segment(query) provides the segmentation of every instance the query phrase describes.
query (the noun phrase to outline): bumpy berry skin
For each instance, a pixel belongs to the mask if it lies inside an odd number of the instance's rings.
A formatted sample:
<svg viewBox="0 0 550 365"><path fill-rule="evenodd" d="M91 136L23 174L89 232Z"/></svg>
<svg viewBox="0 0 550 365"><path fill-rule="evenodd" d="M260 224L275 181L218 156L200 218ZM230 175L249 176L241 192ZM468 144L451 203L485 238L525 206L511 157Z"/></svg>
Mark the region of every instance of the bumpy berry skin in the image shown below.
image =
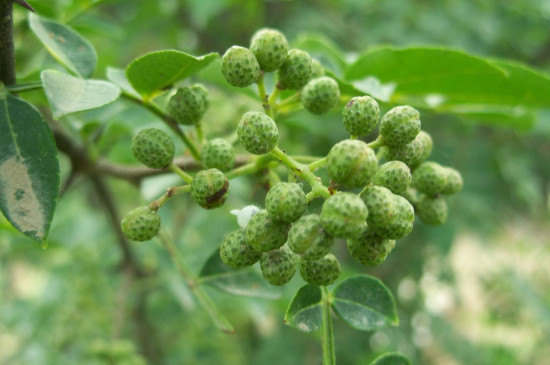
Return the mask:
<svg viewBox="0 0 550 365"><path fill-rule="evenodd" d="M412 177L409 167L404 163L400 161L390 161L380 166L372 180L373 184L385 187L389 189L395 194L401 194L405 192L411 183Z"/></svg>
<svg viewBox="0 0 550 365"><path fill-rule="evenodd" d="M267 210L263 209L252 217L246 227L246 234L248 242L256 251L265 252L277 249L284 245L287 239L289 228L289 224L277 220L269 214Z"/></svg>
<svg viewBox="0 0 550 365"><path fill-rule="evenodd" d="M353 238L359 236L365 230L367 225L366 221L368 214L367 208L362 199L354 193L341 192L334 195L325 200L322 206L320 216L322 225L330 236L342 238Z"/></svg>
<svg viewBox="0 0 550 365"><path fill-rule="evenodd" d="M325 75L325 71L323 66L322 65L318 60L314 59L312 59L312 71L310 80L311 79L312 79L324 76Z"/></svg>
<svg viewBox="0 0 550 365"><path fill-rule="evenodd" d="M411 170L415 168L430 155L433 145L430 135L423 131L420 131L412 142L402 146L390 147L386 149L386 157L391 160L398 160L404 162Z"/></svg>
<svg viewBox="0 0 550 365"><path fill-rule="evenodd" d="M255 111L251 111L244 114L238 124L237 133L239 141L248 152L258 155L269 153L277 145L278 137L278 130L274 121L264 113Z"/></svg>
<svg viewBox="0 0 550 365"><path fill-rule="evenodd" d="M449 195L455 194L461 191L463 187L463 180L461 174L455 169L446 167L445 169L447 177L447 181L446 184L441 191L442 194Z"/></svg>
<svg viewBox="0 0 550 365"><path fill-rule="evenodd" d="M222 172L216 169L201 170L195 177L191 183L191 195L194 201L200 206L205 209L212 209L217 208L223 205L228 197L229 187L229 181Z"/></svg>
<svg viewBox="0 0 550 365"><path fill-rule="evenodd" d="M301 256L304 260L317 260L329 253L334 244L334 239L323 228L319 215L315 214L311 214L303 216L294 223L291 228L288 235L288 244L290 249Z"/></svg>
<svg viewBox="0 0 550 365"><path fill-rule="evenodd" d="M301 100L304 107L313 114L319 115L328 112L332 107L338 103L340 96L339 86L335 80L329 77L324 76L318 78L312 79L303 87L301 94Z"/></svg>
<svg viewBox="0 0 550 365"><path fill-rule="evenodd" d="M361 237L354 239L348 239L347 242L348 249L352 257L361 264L367 266L377 266L384 262L387 256L395 246L395 240L381 237L368 228Z"/></svg>
<svg viewBox="0 0 550 365"><path fill-rule="evenodd" d="M442 224L446 221L448 213L448 207L446 201L441 197L431 198L433 197L424 196L416 203L416 212L418 216L424 223L432 225L438 225Z"/></svg>
<svg viewBox="0 0 550 365"><path fill-rule="evenodd" d="M250 266L257 262L261 257L261 252L256 251L248 244L245 232L243 229L239 229L228 234L223 241L220 248L220 256L223 262L229 266L236 268L242 268Z"/></svg>
<svg viewBox="0 0 550 365"><path fill-rule="evenodd" d="M177 122L184 125L191 125L198 124L206 111L208 104L204 92L199 86L191 86L178 88L176 93L169 100L167 108L169 115Z"/></svg>
<svg viewBox="0 0 550 365"><path fill-rule="evenodd" d="M272 285L277 286L283 285L292 279L296 271L297 259L296 255L284 246L283 248L267 252L263 254L260 260L260 264L263 277Z"/></svg>
<svg viewBox="0 0 550 365"><path fill-rule="evenodd" d="M125 215L121 222L121 229L125 236L130 239L136 241L146 241L151 239L157 235L160 229L161 222L160 217L156 212L152 210L147 206L142 206L134 209Z"/></svg>
<svg viewBox="0 0 550 365"><path fill-rule="evenodd" d="M131 146L132 152L135 158L145 165L151 168L163 168L169 165L173 159L175 151L175 146L173 140L168 134L161 130L153 128L141 130L132 140Z"/></svg>
<svg viewBox="0 0 550 365"><path fill-rule="evenodd" d="M303 257L300 261L300 273L303 279L311 285L326 286L334 283L341 273L341 267L336 257L331 254L327 254L327 255L317 260L304 260Z"/></svg>
<svg viewBox="0 0 550 365"><path fill-rule="evenodd" d="M421 126L419 111L409 106L398 106L387 112L383 117L380 124L380 133L383 138L384 143L389 146L402 146L413 141L420 130Z"/></svg>
<svg viewBox="0 0 550 365"><path fill-rule="evenodd" d="M226 140L221 138L217 138L211 140L206 143L201 151L201 155L204 165L208 168L214 168L218 169L222 171L226 171L230 169L234 166L235 160L235 152L233 146Z"/></svg>
<svg viewBox="0 0 550 365"><path fill-rule="evenodd" d="M305 193L299 185L295 183L291 183L281 182L272 187L267 194L265 201L265 206L270 215L281 222L292 223L302 216L306 209L306 200Z"/></svg>
<svg viewBox="0 0 550 365"><path fill-rule="evenodd" d="M221 66L222 72L225 78L231 86L241 87L245 87L250 85L256 81L260 76L260 68L257 60L253 53L249 49L238 46L233 46L225 52L222 58Z"/></svg>
<svg viewBox="0 0 550 365"><path fill-rule="evenodd" d="M412 184L417 190L430 196L433 196L442 192L447 183L447 177L448 177L446 168L435 162L428 161L423 163L415 169L412 175Z"/></svg>
<svg viewBox="0 0 550 365"><path fill-rule="evenodd" d="M342 112L343 122L346 129L351 135L358 136L364 136L373 131L378 123L380 116L379 106L375 100L369 96L359 96L357 97L353 97L346 105Z"/></svg>
<svg viewBox="0 0 550 365"><path fill-rule="evenodd" d="M397 207L398 214L394 215L388 224L384 226L371 227L374 232L382 237L395 240L404 238L406 236L412 231L415 217L415 211L412 205L404 198L398 195L394 195L395 202Z"/></svg>
<svg viewBox="0 0 550 365"><path fill-rule="evenodd" d="M381 186L371 185L362 191L361 196L367 207L369 213L367 219L367 223L370 228L387 226L394 217L399 214L398 208L393 193L388 189Z"/></svg>
<svg viewBox="0 0 550 365"><path fill-rule="evenodd" d="M376 172L378 165L377 159L373 150L366 145L363 141L347 139L335 144L328 153L327 158L326 170L332 181L342 186L353 188L357 188L365 186L369 182Z"/></svg>
<svg viewBox="0 0 550 365"><path fill-rule="evenodd" d="M299 90L310 80L312 72L312 60L309 54L304 51L296 49L291 49L285 61L278 70L279 87L282 89Z"/></svg>
<svg viewBox="0 0 550 365"><path fill-rule="evenodd" d="M287 57L288 51L288 43L284 35L280 32L274 29L265 28L258 31L252 36L250 50L255 55L260 67L263 71L270 72L274 71L280 67L283 64Z"/></svg>
<svg viewBox="0 0 550 365"><path fill-rule="evenodd" d="M199 95L200 95L203 100L205 108L205 110L208 109L209 105L208 94L209 96L208 89L202 84L195 84L191 86L191 89L197 93Z"/></svg>

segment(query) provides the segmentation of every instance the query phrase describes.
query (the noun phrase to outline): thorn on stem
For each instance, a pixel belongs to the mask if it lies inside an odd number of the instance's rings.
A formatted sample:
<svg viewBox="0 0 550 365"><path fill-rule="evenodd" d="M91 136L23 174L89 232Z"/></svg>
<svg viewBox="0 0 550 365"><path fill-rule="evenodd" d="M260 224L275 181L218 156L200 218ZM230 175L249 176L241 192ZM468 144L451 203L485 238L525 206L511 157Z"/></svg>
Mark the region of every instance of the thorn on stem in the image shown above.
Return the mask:
<svg viewBox="0 0 550 365"><path fill-rule="evenodd" d="M27 1L23 0L12 0L12 2L17 4L31 11L36 13L36 11Z"/></svg>

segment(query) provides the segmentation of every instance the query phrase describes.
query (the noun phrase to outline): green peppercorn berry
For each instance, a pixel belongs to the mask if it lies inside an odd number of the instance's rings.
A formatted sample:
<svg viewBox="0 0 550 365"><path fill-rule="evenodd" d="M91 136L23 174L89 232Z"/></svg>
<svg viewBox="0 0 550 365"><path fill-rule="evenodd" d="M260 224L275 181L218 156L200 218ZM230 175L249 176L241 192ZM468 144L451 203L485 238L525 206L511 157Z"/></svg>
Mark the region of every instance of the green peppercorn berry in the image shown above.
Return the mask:
<svg viewBox="0 0 550 365"><path fill-rule="evenodd" d="M135 158L148 167L153 168L163 168L167 166L172 162L175 151L175 146L171 137L165 132L161 130L153 128L141 130L132 140L131 146L132 152Z"/></svg>
<svg viewBox="0 0 550 365"><path fill-rule="evenodd" d="M265 201L265 206L270 215L281 222L291 223L300 218L305 211L306 207L306 200L305 193L299 185L295 183L291 183L281 182L272 187L268 192Z"/></svg>
<svg viewBox="0 0 550 365"><path fill-rule="evenodd" d="M386 157L391 160L398 160L404 162L411 170L414 169L430 155L432 149L433 143L430 135L423 131L420 131L413 141L407 144L402 146L390 147L386 149Z"/></svg>
<svg viewBox="0 0 550 365"><path fill-rule="evenodd" d="M285 246L282 248L263 253L260 262L261 269L263 277L272 285L278 286L283 285L292 279L296 271L297 259L296 255Z"/></svg>
<svg viewBox="0 0 550 365"><path fill-rule="evenodd" d="M192 86L178 88L176 93L171 97L168 103L167 110L170 116L177 122L184 125L191 125L198 124L202 118L206 110L208 104L204 96L204 92L200 90L200 88Z"/></svg>
<svg viewBox="0 0 550 365"><path fill-rule="evenodd" d="M258 155L269 153L277 145L278 137L278 130L274 121L263 112L250 111L245 113L238 124L237 130L238 140L248 152Z"/></svg>
<svg viewBox="0 0 550 365"><path fill-rule="evenodd" d="M341 273L341 267L336 257L330 253L325 256L316 260L304 260L303 257L300 261L300 273L303 279L311 285L326 286L334 283Z"/></svg>
<svg viewBox="0 0 550 365"><path fill-rule="evenodd" d="M208 89L202 84L195 84L191 86L191 89L201 96L203 100L205 110L208 109L209 105L208 94L209 96Z"/></svg>
<svg viewBox="0 0 550 365"><path fill-rule="evenodd" d="M269 214L267 210L264 209L253 215L246 227L246 234L248 242L256 251L265 252L277 249L284 245L287 240L288 233L290 226L288 223L279 221Z"/></svg>
<svg viewBox="0 0 550 365"><path fill-rule="evenodd" d="M191 195L194 201L200 206L205 209L212 209L217 208L223 205L228 197L229 187L229 181L222 172L213 168L211 169L199 171L191 183Z"/></svg>
<svg viewBox="0 0 550 365"><path fill-rule="evenodd" d="M324 68L321 63L317 60L316 59L312 59L312 71L310 79L318 78L324 76L325 76L325 72Z"/></svg>
<svg viewBox="0 0 550 365"><path fill-rule="evenodd" d="M261 257L261 253L253 249L248 243L244 229L238 229L228 234L224 239L220 247L220 256L223 262L229 266L236 268L242 268L250 266L257 262Z"/></svg>
<svg viewBox="0 0 550 365"><path fill-rule="evenodd" d="M319 115L328 112L332 107L338 103L340 96L339 86L335 80L329 77L324 76L318 78L312 79L303 87L301 94L301 100L304 107L313 114Z"/></svg>
<svg viewBox="0 0 550 365"><path fill-rule="evenodd" d="M353 97L346 105L342 112L343 122L346 129L352 136L364 136L372 132L377 126L380 116L379 106L375 100L369 96L360 96L356 97Z"/></svg>
<svg viewBox="0 0 550 365"><path fill-rule="evenodd" d="M151 239L157 235L160 229L161 221L160 216L154 211L147 206L140 206L127 213L121 222L121 228L124 235L129 239L136 241L146 241Z"/></svg>
<svg viewBox="0 0 550 365"><path fill-rule="evenodd" d="M371 227L374 232L384 238L393 239L395 240L404 238L406 236L412 231L415 217L415 211L413 207L406 199L399 195L394 195L395 202L397 207L398 214L394 215L388 224L384 226L375 226Z"/></svg>
<svg viewBox="0 0 550 365"><path fill-rule="evenodd" d="M353 239L348 239L347 242L348 249L352 257L361 264L367 266L377 266L384 262L387 256L395 246L395 240L381 237L373 231L368 228L360 237Z"/></svg>
<svg viewBox="0 0 550 365"><path fill-rule="evenodd" d="M303 259L310 260L317 260L329 253L334 244L334 238L329 235L323 228L319 215L315 214L311 214L303 216L294 223L291 228L288 235L288 247L294 252L300 255Z"/></svg>
<svg viewBox="0 0 550 365"><path fill-rule="evenodd" d="M401 194L405 192L411 183L412 177L409 167L404 163L400 161L390 161L380 166L372 180L373 184L385 187L389 189L395 194Z"/></svg>
<svg viewBox="0 0 550 365"><path fill-rule="evenodd" d="M418 216L424 223L432 225L438 225L442 224L446 221L448 213L448 207L446 202L443 197L434 197L424 196L416 203L416 212Z"/></svg>
<svg viewBox="0 0 550 365"><path fill-rule="evenodd" d="M430 135L424 131L420 131L415 139L415 140L418 139L420 144L422 147L422 152L420 156L418 161L409 166L413 169L417 167L418 165L429 157L432 151L433 147L433 141Z"/></svg>
<svg viewBox="0 0 550 365"><path fill-rule="evenodd" d="M253 36L251 40L250 50L255 56L262 70L268 72L274 71L280 67L283 64L287 57L288 51L288 43L285 37L282 33L274 29L264 28L257 31Z"/></svg>
<svg viewBox="0 0 550 365"><path fill-rule="evenodd" d="M445 167L445 171L447 176L447 182L441 191L442 194L449 195L455 194L461 191L463 187L463 180L461 175L456 169Z"/></svg>
<svg viewBox="0 0 550 365"><path fill-rule="evenodd" d="M310 56L307 52L296 49L291 49L285 61L278 70L278 74L279 86L281 89L298 90L300 89L310 80L312 72L312 60Z"/></svg>
<svg viewBox="0 0 550 365"><path fill-rule="evenodd" d="M345 192L340 192L326 199L322 206L320 216L322 225L328 234L334 237L345 238L353 238L359 236L365 230L367 225L366 221L368 214L367 208L362 199L356 194Z"/></svg>
<svg viewBox="0 0 550 365"><path fill-rule="evenodd" d="M417 190L430 196L433 196L442 192L447 183L448 174L447 173L447 169L435 162L430 161L421 163L415 170L412 175L412 184Z"/></svg>
<svg viewBox="0 0 550 365"><path fill-rule="evenodd" d="M233 147L227 140L220 138L215 138L206 143L201 151L202 161L207 168L215 168L224 171L230 170L235 165L235 152Z"/></svg>
<svg viewBox="0 0 550 365"><path fill-rule="evenodd" d="M402 146L413 141L419 132L421 127L420 116L417 110L409 106L398 106L387 112L382 118L380 125L380 134L382 137L385 144L389 146Z"/></svg>
<svg viewBox="0 0 550 365"><path fill-rule="evenodd" d="M222 72L226 80L230 85L238 87L246 87L257 81L260 76L260 67L254 54L249 49L238 46L233 46L225 52L222 58L221 65Z"/></svg>
<svg viewBox="0 0 550 365"><path fill-rule="evenodd" d="M327 156L326 170L332 181L342 186L353 188L358 188L367 185L376 172L378 165L377 159L373 150L366 145L363 141L347 139L340 142L334 145L329 152Z"/></svg>
<svg viewBox="0 0 550 365"><path fill-rule="evenodd" d="M361 193L360 197L362 198L368 210L367 223L369 227L385 227L393 220L395 216L399 214L398 208L393 193L388 189L381 186L372 185L366 187Z"/></svg>

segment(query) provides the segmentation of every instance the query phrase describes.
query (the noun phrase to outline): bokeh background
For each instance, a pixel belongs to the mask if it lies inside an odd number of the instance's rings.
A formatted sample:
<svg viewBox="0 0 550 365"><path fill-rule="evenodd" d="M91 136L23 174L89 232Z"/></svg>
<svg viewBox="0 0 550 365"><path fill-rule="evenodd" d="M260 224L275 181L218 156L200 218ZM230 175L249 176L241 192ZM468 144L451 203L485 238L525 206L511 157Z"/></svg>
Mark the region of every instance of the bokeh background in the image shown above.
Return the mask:
<svg viewBox="0 0 550 365"><path fill-rule="evenodd" d="M412 234L399 243L386 262L377 268L366 268L354 263L341 242L337 251L346 275L362 272L379 277L395 295L401 325L374 332L357 332L335 319L336 352L340 364L365 364L382 352L397 351L407 355L414 364L547 364L550 357L550 219L550 111L539 109L533 121L518 129L454 116L422 112L422 125L435 139L433 159L461 170L465 181L464 191L450 200L449 222L437 228L417 222ZM300 333L282 323L287 304L303 282L297 277L282 289L278 300L237 297L213 290L209 291L236 328L236 336L219 333L179 277L171 261L158 243L131 244L139 263L154 275L136 279L120 267L121 253L108 218L86 180L77 181L60 199L46 251L13 230L4 218L0 217L0 364L106 364L123 362L103 359L96 354L107 347L123 353L135 353L135 364L321 364L319 336ZM95 45L100 58L95 78L105 78L106 66L125 68L132 59L152 50L177 49L196 55L223 51L235 44L247 46L254 31L265 26L279 28L294 45L309 34L318 34L330 41L349 61L372 45L438 45L464 50L476 55L513 60L550 73L550 0L384 0L261 1L215 0L95 0L28 0L40 14L69 24ZM261 204L266 193L248 177L233 180L231 197L224 208L206 212L193 205L189 197L174 198L160 211L164 222L196 273L236 223L229 210L253 203ZM116 162L135 164L128 145L136 130L160 124L150 114L121 100L109 106L63 119L64 125L86 141L101 127L102 134L94 142L96 152ZM290 152L324 155L334 143L347 137L337 112L318 118L302 112L283 120L282 142ZM257 102L224 86L217 62L194 78L207 84L212 98L204 131L210 136L230 135L241 114ZM37 80L39 69L55 64L28 28L25 10L15 7L17 69L20 80ZM163 177L148 180L139 188L118 180L108 180L122 213L153 198L178 179ZM63 177L69 174L69 161L60 154ZM35 102L46 105L40 91L27 96ZM318 55L325 66L331 69L331 59Z"/></svg>

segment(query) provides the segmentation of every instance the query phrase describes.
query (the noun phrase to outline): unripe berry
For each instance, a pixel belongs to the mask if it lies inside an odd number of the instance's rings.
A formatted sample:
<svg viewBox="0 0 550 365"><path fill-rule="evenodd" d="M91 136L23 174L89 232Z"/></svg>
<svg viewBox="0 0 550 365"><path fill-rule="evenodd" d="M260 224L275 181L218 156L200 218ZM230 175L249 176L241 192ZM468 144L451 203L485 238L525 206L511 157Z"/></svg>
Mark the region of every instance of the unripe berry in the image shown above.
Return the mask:
<svg viewBox="0 0 550 365"><path fill-rule="evenodd" d="M358 136L364 136L373 131L378 123L380 116L379 106L375 100L369 96L359 96L357 97L353 97L346 105L342 112L343 122L346 129L351 135Z"/></svg>
<svg viewBox="0 0 550 365"><path fill-rule="evenodd" d="M284 35L280 32L274 29L263 28L258 31L252 36L250 50L255 56L262 70L268 72L274 71L282 65L286 59L288 52L288 43Z"/></svg>
<svg viewBox="0 0 550 365"><path fill-rule="evenodd" d="M137 241L146 241L151 239L157 235L160 229L161 222L160 217L158 214L147 206L141 206L130 211L121 221L121 229L125 236L129 239Z"/></svg>
<svg viewBox="0 0 550 365"><path fill-rule="evenodd" d="M278 130L274 121L264 113L253 111L245 113L239 122L237 129L237 133L239 141L248 152L258 155L269 153L277 145L278 137Z"/></svg>
<svg viewBox="0 0 550 365"><path fill-rule="evenodd" d="M415 168L430 155L432 149L433 143L430 135L423 131L420 131L412 142L402 146L390 147L386 149L386 157L391 160L398 160L404 162L411 169Z"/></svg>
<svg viewBox="0 0 550 365"><path fill-rule="evenodd" d="M420 144L422 147L422 153L417 164L414 164L410 167L414 169L417 165L418 165L429 157L432 151L433 145L433 141L430 135L424 131L420 131L416 138L414 139L418 139Z"/></svg>
<svg viewBox="0 0 550 365"><path fill-rule="evenodd" d="M322 206L320 216L322 225L329 235L341 238L351 238L359 236L365 230L367 225L366 220L368 215L368 211L363 201L358 195L352 193L342 192L334 195L325 200Z"/></svg>
<svg viewBox="0 0 550 365"><path fill-rule="evenodd" d="M141 130L132 140L131 146L132 152L135 158L145 165L151 168L163 168L169 165L173 159L175 151L175 146L171 137L165 132L161 130L153 128Z"/></svg>
<svg viewBox="0 0 550 365"><path fill-rule="evenodd" d="M238 229L228 234L223 241L220 248L220 256L223 262L229 266L236 268L241 268L253 265L255 263L260 259L262 253L253 249L248 243L244 229Z"/></svg>
<svg viewBox="0 0 550 365"><path fill-rule="evenodd" d="M246 227L246 234L248 242L256 251L265 252L277 249L284 245L287 239L288 231L290 227L289 224L279 221L270 215L267 210L263 209L252 217Z"/></svg>
<svg viewBox="0 0 550 365"><path fill-rule="evenodd" d="M301 100L304 107L313 114L323 114L329 111L332 107L338 103L340 96L339 86L335 80L329 77L322 77L312 79L303 87L301 94Z"/></svg>
<svg viewBox="0 0 550 365"><path fill-rule="evenodd" d="M216 138L211 140L206 143L201 151L201 155L204 165L208 168L214 168L218 169L222 171L226 171L232 168L235 162L235 154L233 146L226 140L221 138Z"/></svg>
<svg viewBox="0 0 550 365"><path fill-rule="evenodd" d="M415 217L415 211L413 207L406 199L399 195L394 195L395 202L397 207L398 214L394 215L390 222L385 226L375 226L371 227L375 233L382 237L395 240L404 238L406 236L412 231Z"/></svg>
<svg viewBox="0 0 550 365"><path fill-rule="evenodd" d="M310 80L311 79L318 78L323 76L325 75L325 71L323 66L322 65L318 60L314 59L312 59L312 71Z"/></svg>
<svg viewBox="0 0 550 365"><path fill-rule="evenodd" d="M340 142L334 145L329 152L327 156L326 170L332 181L342 186L353 188L363 187L368 183L377 170L378 162L373 150L366 145L363 141L357 140L352 140L348 139Z"/></svg>
<svg viewBox="0 0 550 365"><path fill-rule="evenodd" d="M461 191L463 187L463 180L461 174L455 169L446 167L445 169L447 177L447 182L441 191L442 194L450 195L455 194Z"/></svg>
<svg viewBox="0 0 550 365"><path fill-rule="evenodd" d="M435 162L429 161L421 164L414 171L412 175L412 184L417 190L430 196L432 196L441 193L447 183L447 169Z"/></svg>
<svg viewBox="0 0 550 365"><path fill-rule="evenodd" d="M309 54L304 51L296 49L291 49L285 61L281 66L278 71L279 86L283 89L296 90L300 89L310 80L312 72L312 60Z"/></svg>
<svg viewBox="0 0 550 365"><path fill-rule="evenodd" d="M293 222L302 216L306 209L306 200L305 193L299 185L295 183L291 183L281 182L272 187L268 192L265 201L265 206L270 215L276 219L283 222L289 223Z"/></svg>
<svg viewBox="0 0 550 365"><path fill-rule="evenodd" d="M190 86L178 88L176 93L169 100L167 108L169 115L177 122L184 125L191 125L198 124L206 111L208 103L204 95L204 91L198 86Z"/></svg>
<svg viewBox="0 0 550 365"><path fill-rule="evenodd" d="M395 194L401 194L405 192L411 183L412 177L409 167L404 163L400 161L391 161L381 165L372 180L373 184L385 187L389 189Z"/></svg>
<svg viewBox="0 0 550 365"><path fill-rule="evenodd" d="M194 201L200 206L205 209L212 209L217 208L223 205L228 197L229 187L229 181L221 171L214 169L203 170L198 173L197 174L191 183L191 195Z"/></svg>
<svg viewBox="0 0 550 365"><path fill-rule="evenodd" d="M361 237L354 239L347 239L347 245L350 253L353 258L363 265L370 266L377 266L384 262L387 256L395 246L395 240L381 237L368 228Z"/></svg>
<svg viewBox="0 0 550 365"><path fill-rule="evenodd" d="M384 143L389 146L402 146L413 141L420 130L421 126L419 111L409 106L398 106L387 112L383 117L380 124L380 134L383 138Z"/></svg>
<svg viewBox="0 0 550 365"><path fill-rule="evenodd" d="M257 60L253 53L249 49L238 46L233 46L225 52L222 58L221 66L222 72L225 78L231 86L241 87L245 87L255 82L260 76L260 68Z"/></svg>
<svg viewBox="0 0 550 365"><path fill-rule="evenodd" d="M360 195L364 202L368 210L367 224L374 229L374 227L385 227L393 220L395 216L399 214L398 208L393 193L388 189L381 186L371 185L362 191Z"/></svg>
<svg viewBox="0 0 550 365"><path fill-rule="evenodd" d="M260 262L261 269L263 277L271 284L277 286L283 285L292 279L296 271L297 257L288 248L284 247L283 248L263 253Z"/></svg>
<svg viewBox="0 0 550 365"><path fill-rule="evenodd" d="M203 100L205 108L205 110L208 109L209 106L208 93L209 95L208 90L203 84L195 84L191 86L191 89L201 96Z"/></svg>
<svg viewBox="0 0 550 365"><path fill-rule="evenodd" d="M308 260L314 260L319 259L329 253L333 246L334 240L323 228L319 215L315 214L312 214L303 216L294 223L291 228L288 235L288 244L290 249L294 252L301 255L302 258Z"/></svg>
<svg viewBox="0 0 550 365"><path fill-rule="evenodd" d="M433 198L428 196L423 196L417 203L416 208L416 212L418 216L424 223L432 225L438 225L442 224L446 221L448 213L448 209L446 201L441 197L437 197Z"/></svg>
<svg viewBox="0 0 550 365"><path fill-rule="evenodd" d="M300 273L303 279L311 285L326 286L334 283L341 273L341 267L336 257L331 254L327 254L327 255L317 260L304 260L303 257L300 261Z"/></svg>

